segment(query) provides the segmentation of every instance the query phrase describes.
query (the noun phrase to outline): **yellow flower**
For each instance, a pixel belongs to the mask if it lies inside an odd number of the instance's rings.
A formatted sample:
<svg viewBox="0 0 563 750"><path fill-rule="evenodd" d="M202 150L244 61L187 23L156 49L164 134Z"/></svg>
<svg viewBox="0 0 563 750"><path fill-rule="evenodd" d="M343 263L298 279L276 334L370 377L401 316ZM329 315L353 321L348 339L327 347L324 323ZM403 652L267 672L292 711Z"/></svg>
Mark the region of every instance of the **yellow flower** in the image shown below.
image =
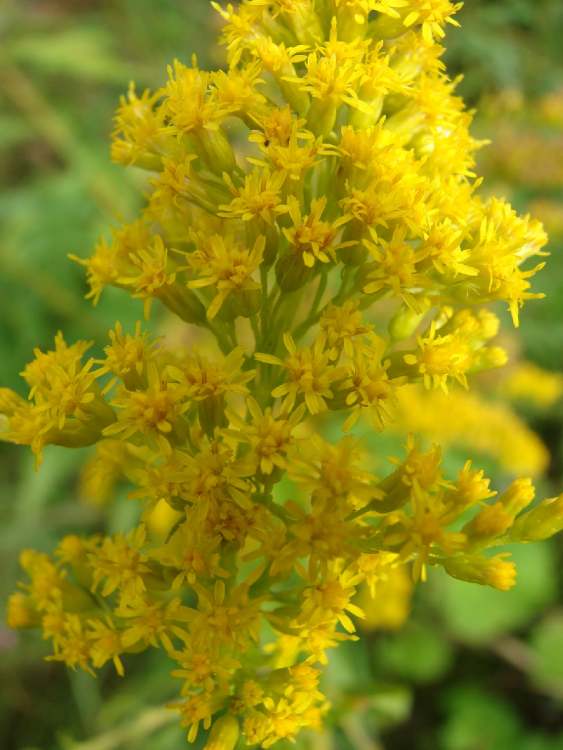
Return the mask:
<svg viewBox="0 0 563 750"><path fill-rule="evenodd" d="M437 321L432 321L426 336L418 337L418 349L416 353L408 353L403 356L404 362L411 367L415 367L418 374L422 376L426 388L441 388L447 393L449 379L453 379L466 388L468 387L467 376L469 372L503 366L506 362L506 355L503 349L495 347L484 347L484 341L495 336L497 331L497 322L494 316L478 319L470 315L455 317L441 329L445 333L440 336Z"/></svg>
<svg viewBox="0 0 563 750"><path fill-rule="evenodd" d="M417 24L422 24L422 34L425 41L429 44L433 42L435 37L440 38L444 37L445 33L443 27L447 23L459 27L459 23L451 16L461 9L463 3L453 3L449 0L418 0L415 2L408 2L407 14L403 18L403 24L407 27Z"/></svg>
<svg viewBox="0 0 563 750"><path fill-rule="evenodd" d="M127 601L134 601L142 595L146 587L143 574L148 573L150 569L142 549L145 539L145 528L140 526L128 534L119 533L113 537L107 537L95 548L88 555L90 564L93 570L93 590L97 590L102 582L101 595L107 597L118 591L122 600Z"/></svg>
<svg viewBox="0 0 563 750"><path fill-rule="evenodd" d="M210 728L213 714L221 707L221 702L207 693L200 694L191 696L185 701L173 707L177 707L180 713L182 726L189 727L187 737L188 743L193 743L197 739L200 723L206 731Z"/></svg>
<svg viewBox="0 0 563 750"><path fill-rule="evenodd" d="M117 279L118 283L130 286L133 290L133 296L144 300L144 306L145 318L149 316L152 299L165 292L168 287L172 286L176 278L176 274L169 263L168 251L161 237L156 235L148 248L139 249L130 255L132 269Z"/></svg>
<svg viewBox="0 0 563 750"><path fill-rule="evenodd" d="M390 241L378 239L372 229L372 237L377 238L377 243L365 239L364 243L374 261L373 268L368 271L367 282L363 288L364 294L373 294L388 289L402 299L404 303L416 311L420 310L413 290L420 287L424 288L427 284L426 277L418 270L417 266L426 256L424 249L416 249L406 240L408 229L402 228L395 230Z"/></svg>
<svg viewBox="0 0 563 750"><path fill-rule="evenodd" d="M347 367L346 378L342 381L340 388L345 397L345 406L352 409L343 426L344 431L350 430L365 411L371 414L374 425L381 430L387 422L391 421L396 401L396 396L398 389L404 382L404 378L390 378L388 372L390 361L383 359L385 343L372 334L365 345L357 346L351 357L350 363Z"/></svg>
<svg viewBox="0 0 563 750"><path fill-rule="evenodd" d="M287 209L294 226L283 231L291 247L291 251L302 258L303 263L308 267L313 267L316 261L327 263L336 261L336 250L354 243L344 243L339 241L340 228L349 221L350 217L345 215L340 216L331 222L323 221L321 217L325 210L327 203L326 198L319 198L312 202L310 213L304 218L301 214L299 203L294 196L289 196L287 205Z"/></svg>
<svg viewBox="0 0 563 750"><path fill-rule="evenodd" d="M268 475L272 473L276 467L280 469L287 469L287 453L294 440L293 434L297 426L303 419L305 412L304 404L294 410L291 416L278 410L275 416L270 406L264 412L255 400L249 396L247 400L248 412L251 418L250 424L243 420L235 413L229 413L230 422L238 429L231 433L235 440L245 443L249 443L256 459L257 466L262 473Z"/></svg>
<svg viewBox="0 0 563 750"><path fill-rule="evenodd" d="M172 580L171 588L176 589L185 584L194 585L198 579L216 577L228 577L230 573L221 567L221 556L220 552L221 538L218 534L204 536L201 532L201 522L198 517L206 509L200 505L192 514L192 520L181 524L169 535L164 545L150 551L150 557L176 572L176 577Z"/></svg>
<svg viewBox="0 0 563 750"><path fill-rule="evenodd" d="M234 197L230 203L220 207L221 215L226 218L240 218L247 222L258 217L268 224L272 224L276 216L286 210L282 206L281 193L286 177L284 173L275 173L271 174L266 171L255 170L245 177L244 185L240 187L236 186L229 175L225 175L225 179Z"/></svg>
<svg viewBox="0 0 563 750"><path fill-rule="evenodd" d="M260 290L260 284L253 279L253 274L260 267L265 245L265 238L260 236L251 249L232 241L225 241L224 237L216 235L209 238L201 236L197 237L197 250L189 256L189 262L193 270L200 278L193 279L188 284L190 288L200 289L211 286L215 287L216 293L207 309L207 316L211 321L216 315L230 295L235 295L235 308L238 314L249 316L256 310L252 299L244 299L242 295Z"/></svg>
<svg viewBox="0 0 563 750"><path fill-rule="evenodd" d="M154 437L160 444L169 448L168 436L172 433L175 423L189 407L189 403L186 399L182 390L177 384L167 381L160 372L157 365L151 363L147 368L147 385L145 389L130 391L124 387L111 402L117 410L118 417L116 422L105 429L104 434L111 437L119 435L125 440L138 434Z"/></svg>
<svg viewBox="0 0 563 750"><path fill-rule="evenodd" d="M150 645L157 648L161 646L169 653L174 652L173 638L183 640L188 636L183 626L189 620L191 613L189 609L182 605L180 599L175 598L166 603L157 601L149 601L141 594L137 596L123 596L115 614L124 620L124 629L121 637L124 648L141 646L145 648Z"/></svg>
<svg viewBox="0 0 563 750"><path fill-rule="evenodd" d="M331 360L337 361L343 352L350 358L356 350L354 338L368 334L374 326L364 323L361 311L358 310L359 305L358 301L349 300L341 306L331 304L324 310L320 320L320 327L326 336L327 344L330 349Z"/></svg>
<svg viewBox="0 0 563 750"><path fill-rule="evenodd" d="M97 382L99 372L93 369L94 359L82 364L82 356L90 347L92 343L82 341L68 347L60 332L55 339L55 349L45 353L35 349L35 359L27 365L22 374L30 387L29 397L33 403L26 402L20 397L6 389L0 390L0 408L6 422L0 434L4 440L30 445L40 461L43 445L54 444L79 447L92 444L99 439L101 431L115 420L114 412L104 400Z"/></svg>
<svg viewBox="0 0 563 750"><path fill-rule="evenodd" d="M106 621L99 619L93 619L89 621L90 630L88 634L91 641L90 652L93 666L97 668L101 667L108 661L112 661L116 671L119 676L124 677L125 671L120 656L124 649L124 645L122 641L121 633L108 618Z"/></svg>
<svg viewBox="0 0 563 750"><path fill-rule="evenodd" d="M291 412L299 395L302 396L309 412L314 415L327 409L326 399L333 398L333 393L330 387L332 382L340 377L341 373L338 369L328 367L329 361L329 354L325 349L325 341L323 337L319 337L311 348L297 349L294 341L290 334L284 334L283 338L288 354L287 360L264 353L256 353L255 357L259 362L284 368L286 372L286 382L273 389L272 394L274 398L284 397L283 408Z"/></svg>
<svg viewBox="0 0 563 750"><path fill-rule="evenodd" d="M195 643L207 643L210 631L214 633L214 642L217 649L224 645L235 649L238 655L251 647L253 643L258 641L261 618L259 608L261 603L259 599L251 599L248 594L248 584L241 584L228 590L223 580L217 580L211 589L206 588L199 584L195 587L198 597L198 605L190 626L191 635Z"/></svg>
<svg viewBox="0 0 563 750"><path fill-rule="evenodd" d="M131 82L127 96L121 96L119 107L115 116L113 138L111 153L114 162L126 165L132 164L148 169L156 169L160 164L162 154L165 150L171 130L165 123L164 112L156 106L160 97L158 93L152 93L146 89L139 98L135 90L135 86Z"/></svg>
<svg viewBox="0 0 563 750"><path fill-rule="evenodd" d="M379 498L383 495L377 486L376 476L362 468L363 453L358 440L350 436L344 437L335 445L326 442L316 434L312 439L304 439L298 443L292 453L288 473L291 479L308 491L313 501L320 497L327 500L327 506L334 511L338 509L338 501L341 501L348 510L364 505L375 498Z"/></svg>
<svg viewBox="0 0 563 750"><path fill-rule="evenodd" d="M147 365L154 355L154 343L151 342L147 333L143 333L140 322L136 323L134 335L124 333L122 325L117 321L114 330L109 331L110 344L104 348L105 359L98 362L103 366L96 371L98 377L106 373L110 373L115 376L103 390L108 391L117 379L121 379L130 390L145 384Z"/></svg>
<svg viewBox="0 0 563 750"><path fill-rule="evenodd" d="M176 60L173 65L168 67L169 80L159 95L164 96L165 103L164 112L175 131L179 134L198 132L204 129L217 130L230 110L219 104L209 84L209 73L199 70L195 61L193 67L188 67Z"/></svg>
<svg viewBox="0 0 563 750"><path fill-rule="evenodd" d="M320 623L338 621L349 634L355 632L355 627L348 613L360 618L364 617L363 611L350 601L356 592L356 585L361 581L361 576L351 570L343 569L342 563L336 561L329 569L324 580L320 582L314 580L310 581L311 586L306 588L303 593L303 601L300 614L296 623L296 627L302 622L319 624Z"/></svg>

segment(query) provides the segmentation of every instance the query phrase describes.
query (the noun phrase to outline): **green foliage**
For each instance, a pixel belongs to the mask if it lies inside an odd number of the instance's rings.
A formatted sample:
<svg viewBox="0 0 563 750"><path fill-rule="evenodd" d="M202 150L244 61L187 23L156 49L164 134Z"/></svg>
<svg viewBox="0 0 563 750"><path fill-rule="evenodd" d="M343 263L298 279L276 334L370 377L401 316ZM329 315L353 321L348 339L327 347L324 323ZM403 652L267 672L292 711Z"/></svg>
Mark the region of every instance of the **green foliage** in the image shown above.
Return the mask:
<svg viewBox="0 0 563 750"><path fill-rule="evenodd" d="M530 644L532 649L531 660L531 675L538 685L553 693L563 704L563 613L559 611L547 616L531 631Z"/></svg>
<svg viewBox="0 0 563 750"><path fill-rule="evenodd" d="M446 696L444 701L447 714L447 719L440 733L440 746L445 750L513 750L518 746L522 728L518 717L507 702L487 692L481 687L467 685L454 689Z"/></svg>
<svg viewBox="0 0 563 750"><path fill-rule="evenodd" d="M452 664L453 658L453 646L444 638L444 634L428 623L421 621L414 620L395 635L385 635L377 639L374 645L374 654L376 669L385 674L391 674L406 681L418 684L434 682L443 677Z"/></svg>

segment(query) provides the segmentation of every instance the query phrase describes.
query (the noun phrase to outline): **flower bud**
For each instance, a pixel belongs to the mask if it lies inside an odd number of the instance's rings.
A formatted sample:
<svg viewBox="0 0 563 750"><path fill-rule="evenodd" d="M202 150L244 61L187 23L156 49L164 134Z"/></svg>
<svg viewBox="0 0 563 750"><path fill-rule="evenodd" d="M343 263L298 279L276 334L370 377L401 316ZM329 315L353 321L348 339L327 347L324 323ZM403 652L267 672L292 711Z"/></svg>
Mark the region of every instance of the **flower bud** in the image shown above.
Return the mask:
<svg viewBox="0 0 563 750"><path fill-rule="evenodd" d="M391 320L389 324L389 332L392 338L396 341L402 341L411 337L415 332L423 318L424 314L415 313L411 308L402 307Z"/></svg>
<svg viewBox="0 0 563 750"><path fill-rule="evenodd" d="M517 518L511 530L510 537L512 541L525 542L540 541L549 538L563 529L563 493L557 497L545 500L531 510Z"/></svg>
<svg viewBox="0 0 563 750"><path fill-rule="evenodd" d="M173 283L175 284L165 286L158 292L158 296L162 303L170 310L181 318L184 322L195 324L202 324L206 319L206 312L203 305L195 293L190 288L184 288L181 284Z"/></svg>
<svg viewBox="0 0 563 750"><path fill-rule="evenodd" d="M514 563L506 560L504 553L490 558L486 558L478 556L467 556L451 558L444 561L444 567L447 573L453 577L462 580L491 586L502 591L507 591L515 585L516 575L516 569Z"/></svg>
<svg viewBox="0 0 563 750"><path fill-rule="evenodd" d="M293 254L287 253L278 259L275 267L276 277L278 283L283 292L289 292L295 291L300 288L308 282L314 277L314 270L305 266L302 261Z"/></svg>
<svg viewBox="0 0 563 750"><path fill-rule="evenodd" d="M198 139L207 162L212 171L220 175L224 172L230 173L234 171L236 167L236 160L232 146L227 138L221 128L214 130L209 129L199 134Z"/></svg>
<svg viewBox="0 0 563 750"><path fill-rule="evenodd" d="M239 723L232 715L226 714L214 722L206 745L204 750L234 750L239 737Z"/></svg>

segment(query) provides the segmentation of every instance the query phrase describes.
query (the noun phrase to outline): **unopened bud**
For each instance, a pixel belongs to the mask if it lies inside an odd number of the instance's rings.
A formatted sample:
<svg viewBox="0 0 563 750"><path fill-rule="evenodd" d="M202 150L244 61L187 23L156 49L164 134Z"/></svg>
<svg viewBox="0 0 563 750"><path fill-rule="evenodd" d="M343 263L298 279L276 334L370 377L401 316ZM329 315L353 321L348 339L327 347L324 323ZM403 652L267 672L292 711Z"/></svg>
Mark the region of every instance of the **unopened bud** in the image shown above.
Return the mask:
<svg viewBox="0 0 563 750"><path fill-rule="evenodd" d="M457 579L489 586L506 592L515 585L516 577L516 568L513 562L506 560L504 553L491 558L486 558L478 556L466 556L451 558L444 561L444 567L447 573Z"/></svg>
<svg viewBox="0 0 563 750"><path fill-rule="evenodd" d="M234 750L239 738L239 722L231 715L225 715L215 721L210 732L208 740L204 750Z"/></svg>
<svg viewBox="0 0 563 750"><path fill-rule="evenodd" d="M533 500L535 496L535 489L530 478L521 478L516 480L500 495L499 500L502 504L508 513L514 517L527 507Z"/></svg>
<svg viewBox="0 0 563 750"><path fill-rule="evenodd" d="M479 541L500 536L506 532L512 524L513 520L513 516L503 507L502 503L498 502L492 505L485 506L469 523L464 526L463 530L471 540Z"/></svg>
<svg viewBox="0 0 563 750"><path fill-rule="evenodd" d="M512 528L510 536L513 541L525 542L540 541L549 538L563 529L563 494L557 497L545 500L536 507L517 518Z"/></svg>

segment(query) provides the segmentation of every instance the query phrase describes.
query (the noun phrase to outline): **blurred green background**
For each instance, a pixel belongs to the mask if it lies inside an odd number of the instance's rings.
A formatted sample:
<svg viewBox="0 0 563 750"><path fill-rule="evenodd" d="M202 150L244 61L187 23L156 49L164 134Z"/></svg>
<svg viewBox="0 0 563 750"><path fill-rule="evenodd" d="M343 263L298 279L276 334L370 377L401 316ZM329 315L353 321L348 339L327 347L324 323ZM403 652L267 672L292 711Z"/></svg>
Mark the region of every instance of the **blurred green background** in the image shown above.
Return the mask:
<svg viewBox="0 0 563 750"><path fill-rule="evenodd" d="M86 336L99 344L116 318L129 325L142 316L141 305L110 289L95 311L85 300L82 270L66 258L68 252L86 256L97 238L114 221L131 217L141 201L135 175L110 164L108 148L112 114L131 78L142 88L159 86L170 60L197 54L203 67L221 62L213 40L219 24L204 0L0 0L0 384L20 388L18 374L36 346L47 347L60 328L71 341ZM555 750L563 747L563 664L562 545L556 541L549 545L526 547L518 552L519 584L513 592L502 594L435 576L416 596L410 623L398 633L372 633L336 652L329 668L329 693L341 717L324 736L305 738L297 746L317 750ZM552 234L550 266L537 280L548 299L527 305L519 334L520 355L553 372L563 371L563 2L556 0L468 0L460 18L462 29L449 32L447 60L451 73L465 75L459 90L479 112L474 131L494 141L480 157L491 188L509 196L519 210L535 209L546 221ZM157 654L133 659L125 681L104 670L96 680L42 660L47 650L36 634L16 635L0 625L0 749L5 750L165 750L184 747L183 733L162 705L175 694L168 663ZM132 509L127 502L117 502L105 513L77 501L77 475L85 453L50 448L39 475L28 452L0 443L0 598L3 602L17 579L17 552L25 546L48 550L64 532L126 529ZM563 407L560 401L546 413L523 405L522 413L550 450L551 464L540 484L543 495L560 491L563 471ZM488 463L497 485L507 481L506 473Z"/></svg>

